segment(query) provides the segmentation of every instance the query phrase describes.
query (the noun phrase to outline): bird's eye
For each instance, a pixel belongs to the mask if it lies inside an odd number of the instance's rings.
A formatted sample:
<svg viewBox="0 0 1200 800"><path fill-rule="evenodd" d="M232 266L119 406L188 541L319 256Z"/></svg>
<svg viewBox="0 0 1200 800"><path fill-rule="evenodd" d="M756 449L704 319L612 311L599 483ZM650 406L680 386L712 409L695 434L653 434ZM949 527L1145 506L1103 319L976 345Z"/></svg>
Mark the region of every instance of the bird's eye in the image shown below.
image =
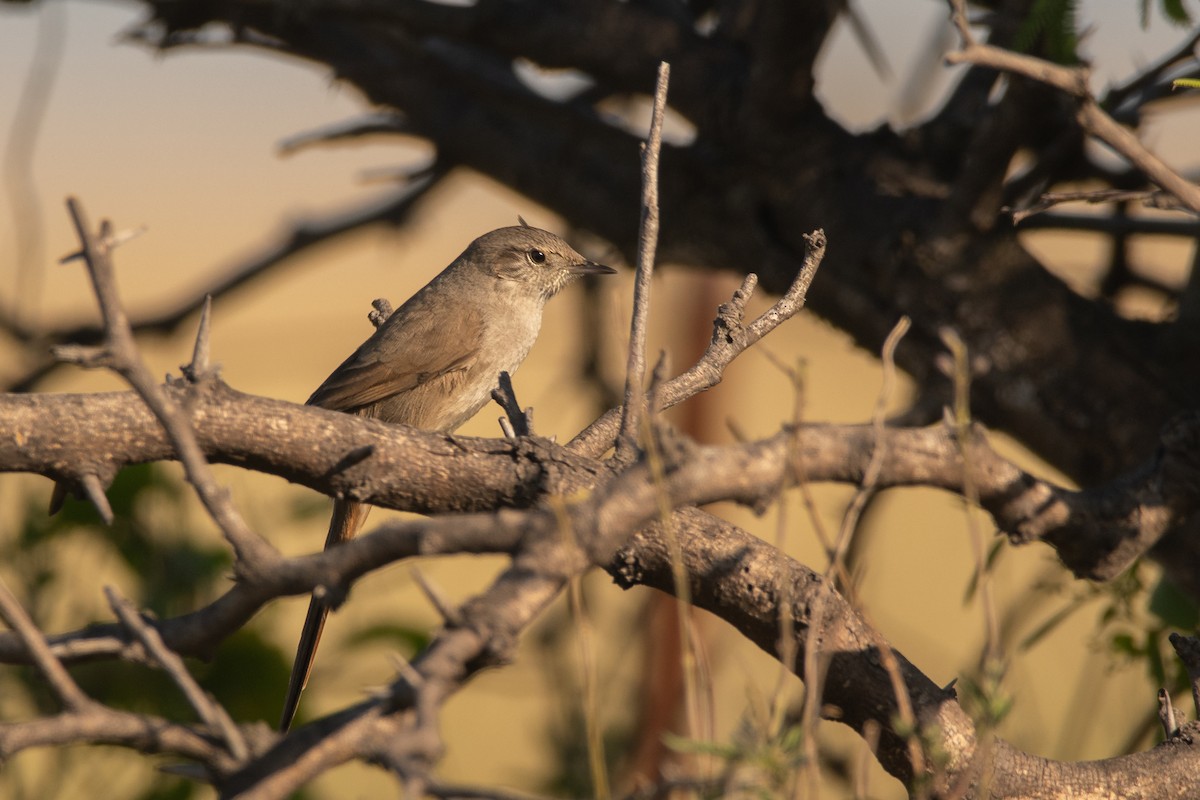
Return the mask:
<svg viewBox="0 0 1200 800"><path fill-rule="evenodd" d="M542 250L534 248L528 251L527 256L532 263L542 265L546 260L546 255Z"/></svg>

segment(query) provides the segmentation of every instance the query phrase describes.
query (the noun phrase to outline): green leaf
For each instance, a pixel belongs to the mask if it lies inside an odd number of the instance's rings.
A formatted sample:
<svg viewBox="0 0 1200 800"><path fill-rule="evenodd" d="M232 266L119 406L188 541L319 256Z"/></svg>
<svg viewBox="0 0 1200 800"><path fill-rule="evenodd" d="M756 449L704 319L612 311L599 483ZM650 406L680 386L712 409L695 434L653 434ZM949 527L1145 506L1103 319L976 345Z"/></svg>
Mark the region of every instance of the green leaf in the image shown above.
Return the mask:
<svg viewBox="0 0 1200 800"><path fill-rule="evenodd" d="M1162 9L1165 17L1171 23L1177 26L1187 26L1191 24L1191 17L1185 7L1182 0L1161 0Z"/></svg>
<svg viewBox="0 0 1200 800"><path fill-rule="evenodd" d="M1074 63L1078 61L1076 53L1078 42L1077 33L1077 20L1078 0L1034 0L1014 39L1013 49L1022 52L1035 52L1058 63Z"/></svg>
<svg viewBox="0 0 1200 800"><path fill-rule="evenodd" d="M1141 655L1141 651L1130 634L1115 634L1110 641L1113 650L1117 653L1132 657L1136 657Z"/></svg>
<svg viewBox="0 0 1200 800"><path fill-rule="evenodd" d="M1150 595L1148 606L1150 612L1162 620L1165 626L1180 630L1193 630L1200 626L1200 610L1194 600L1170 580L1164 578L1159 580Z"/></svg>
<svg viewBox="0 0 1200 800"><path fill-rule="evenodd" d="M408 625L384 623L361 628L349 636L347 640L348 644L355 646L382 641L393 646L400 645L404 647L409 655L419 652L430 642L431 634L427 628Z"/></svg>

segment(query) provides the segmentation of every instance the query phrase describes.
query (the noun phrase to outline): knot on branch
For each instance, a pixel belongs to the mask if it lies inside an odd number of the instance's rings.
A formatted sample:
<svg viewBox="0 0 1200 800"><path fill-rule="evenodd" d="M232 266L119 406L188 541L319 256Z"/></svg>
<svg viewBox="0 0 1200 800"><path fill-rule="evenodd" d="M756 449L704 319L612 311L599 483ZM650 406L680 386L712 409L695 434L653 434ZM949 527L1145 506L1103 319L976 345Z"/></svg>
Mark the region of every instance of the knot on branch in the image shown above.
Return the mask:
<svg viewBox="0 0 1200 800"><path fill-rule="evenodd" d="M614 557L608 569L615 584L623 590L627 590L645 582L646 573L640 560L637 555L637 549L630 543L620 549Z"/></svg>
<svg viewBox="0 0 1200 800"><path fill-rule="evenodd" d="M1164 740L1163 745L1168 746L1174 745L1179 746L1193 746L1200 738L1200 721L1193 720L1182 725L1173 732Z"/></svg>
<svg viewBox="0 0 1200 800"><path fill-rule="evenodd" d="M713 331L711 340L712 344L741 344L744 339L745 331L743 324L745 306L753 291L755 283L751 282L748 288L745 284L734 292L730 302L720 304L713 322Z"/></svg>
<svg viewBox="0 0 1200 800"><path fill-rule="evenodd" d="M372 301L373 310L368 313L368 319L375 328L380 328L393 313L393 308L389 301L385 298L378 298Z"/></svg>

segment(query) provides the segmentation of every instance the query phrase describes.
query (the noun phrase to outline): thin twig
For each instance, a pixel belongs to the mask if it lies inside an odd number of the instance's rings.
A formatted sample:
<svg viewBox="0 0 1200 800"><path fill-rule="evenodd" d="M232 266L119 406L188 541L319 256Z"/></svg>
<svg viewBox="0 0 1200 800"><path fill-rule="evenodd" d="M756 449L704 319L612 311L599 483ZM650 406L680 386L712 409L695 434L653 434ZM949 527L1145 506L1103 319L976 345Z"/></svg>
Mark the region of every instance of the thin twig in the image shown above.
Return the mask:
<svg viewBox="0 0 1200 800"><path fill-rule="evenodd" d="M463 621L458 609L441 588L433 582L421 571L414 566L409 571L415 582L447 625L452 626L461 625Z"/></svg>
<svg viewBox="0 0 1200 800"><path fill-rule="evenodd" d="M1116 203L1134 200L1154 204L1158 198L1171 197L1158 188L1150 190L1115 190L1048 192L1041 195L1036 202L1025 208L1018 209L1006 208L1001 210L1010 212L1014 225L1019 225L1030 217L1041 213L1057 205L1070 202L1083 202L1091 204Z"/></svg>
<svg viewBox="0 0 1200 800"><path fill-rule="evenodd" d="M1164 732L1164 738L1169 739L1175 736L1178 731L1178 725L1170 694L1165 688L1160 688L1158 693L1159 709L1158 716Z"/></svg>
<svg viewBox="0 0 1200 800"><path fill-rule="evenodd" d="M908 316L902 316L887 337L881 350L882 372L882 381L872 418L874 437L871 456L861 484L845 511L826 573L827 577L843 574L843 560L867 503L874 494L884 460L887 456L884 432L887 408L894 392L896 376L895 351L900 341L912 325Z"/></svg>
<svg viewBox="0 0 1200 800"><path fill-rule="evenodd" d="M0 580L0 615L11 630L20 638L33 663L37 667L66 708L72 711L84 711L94 704L73 679L60 661L52 652L50 646L43 635L4 582Z"/></svg>
<svg viewBox="0 0 1200 800"><path fill-rule="evenodd" d="M226 710L203 690L187 669L181 657L166 646L158 632L143 619L135 607L112 587L105 587L104 592L110 606L120 621L141 643L149 656L163 668L175 683L203 723L224 740L233 759L240 762L247 758L250 751L241 732Z"/></svg>
<svg viewBox="0 0 1200 800"><path fill-rule="evenodd" d="M301 150L315 146L344 142L377 135L416 135L415 131L405 115L397 111L385 110L370 113L285 137L277 144L277 154L281 156L290 156Z"/></svg>
<svg viewBox="0 0 1200 800"><path fill-rule="evenodd" d="M702 714L697 672L696 645L691 624L692 602L690 580L678 535L672 522L673 505L666 483L664 459L653 430L647 430L645 437L645 457L658 506L659 522L667 543L674 583L674 602L680 646L681 670L683 681L686 736L695 739L704 739L701 724ZM650 428L650 418L654 411L648 409L645 427Z"/></svg>
<svg viewBox="0 0 1200 800"><path fill-rule="evenodd" d="M971 432L970 401L970 364L966 345L955 330L947 328L941 331L942 340L951 352L953 359L954 403L953 414L953 426L963 465L962 498L969 536L976 562L975 578L985 622L985 647L981 663L986 664L1000 657L999 628L988 574L983 536L973 513L980 504L980 493L974 479L975 469Z"/></svg>
<svg viewBox="0 0 1200 800"><path fill-rule="evenodd" d="M1062 91L1078 100L1077 120L1086 132L1113 148L1156 185L1176 196L1191 212L1200 214L1200 187L1186 180L1172 168L1148 150L1128 129L1121 125L1102 109L1089 87L1090 71L1085 67L1067 67L1038 58L975 41L967 25L964 0L952 0L955 23L963 40L963 48L946 56L948 63L969 63L993 68L1032 79Z"/></svg>
<svg viewBox="0 0 1200 800"><path fill-rule="evenodd" d="M506 438L511 439L532 435L531 424L532 408L522 410L516 396L509 372L503 371L499 374L498 386L492 390L491 397L505 411L505 416L500 418L499 422Z"/></svg>
<svg viewBox="0 0 1200 800"><path fill-rule="evenodd" d="M626 379L618 448L623 453L636 448L637 433L644 400L644 384L646 368L645 347L648 315L659 224L658 193L658 170L662 139L662 130L670 68L665 61L659 67L649 134L643 146L642 161L642 198L639 243Z"/></svg>
<svg viewBox="0 0 1200 800"><path fill-rule="evenodd" d="M166 395L139 358L130 324L118 297L114 271L107 242L112 228L107 222L102 223L99 235L93 234L81 205L76 198L68 198L67 205L82 247L82 252L102 314L107 340L102 352L106 360L139 394L163 426L176 449L188 477L209 514L217 523L234 550L238 569L243 572L260 570L280 560L279 552L264 539L251 531L229 501L228 492L217 484L187 418Z"/></svg>
<svg viewBox="0 0 1200 800"><path fill-rule="evenodd" d="M592 625L583 596L581 572L570 575L567 581L567 595L570 612L575 624L576 639L579 651L580 677L582 691L581 710L584 717L588 764L592 782L593 796L602 800L612 798L601 723ZM549 500L549 504L556 517L561 544L569 549L577 544L575 531L565 502L562 497L552 496Z"/></svg>
<svg viewBox="0 0 1200 800"><path fill-rule="evenodd" d="M666 383L657 394L660 410L668 408L718 384L726 367L738 356L780 325L797 314L804 307L808 291L825 254L827 241L823 230L818 229L804 236L806 252L788 291L769 309L747 326L743 321L744 308L757 285L757 277L749 273L730 301L720 307L710 343L701 358L687 371ZM608 449L619 434L623 420L623 408L610 410L588 426L567 445L575 453L597 457Z"/></svg>

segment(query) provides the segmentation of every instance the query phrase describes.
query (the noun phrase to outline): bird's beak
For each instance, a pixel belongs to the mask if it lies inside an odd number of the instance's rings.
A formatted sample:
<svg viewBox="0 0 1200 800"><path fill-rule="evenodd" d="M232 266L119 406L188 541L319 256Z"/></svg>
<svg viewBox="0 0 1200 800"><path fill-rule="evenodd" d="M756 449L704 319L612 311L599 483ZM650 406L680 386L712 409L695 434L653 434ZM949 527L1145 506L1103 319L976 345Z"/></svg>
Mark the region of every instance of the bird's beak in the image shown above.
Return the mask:
<svg viewBox="0 0 1200 800"><path fill-rule="evenodd" d="M608 266L587 260L580 263L572 264L569 269L570 274L575 275L591 275L614 274L618 271Z"/></svg>

